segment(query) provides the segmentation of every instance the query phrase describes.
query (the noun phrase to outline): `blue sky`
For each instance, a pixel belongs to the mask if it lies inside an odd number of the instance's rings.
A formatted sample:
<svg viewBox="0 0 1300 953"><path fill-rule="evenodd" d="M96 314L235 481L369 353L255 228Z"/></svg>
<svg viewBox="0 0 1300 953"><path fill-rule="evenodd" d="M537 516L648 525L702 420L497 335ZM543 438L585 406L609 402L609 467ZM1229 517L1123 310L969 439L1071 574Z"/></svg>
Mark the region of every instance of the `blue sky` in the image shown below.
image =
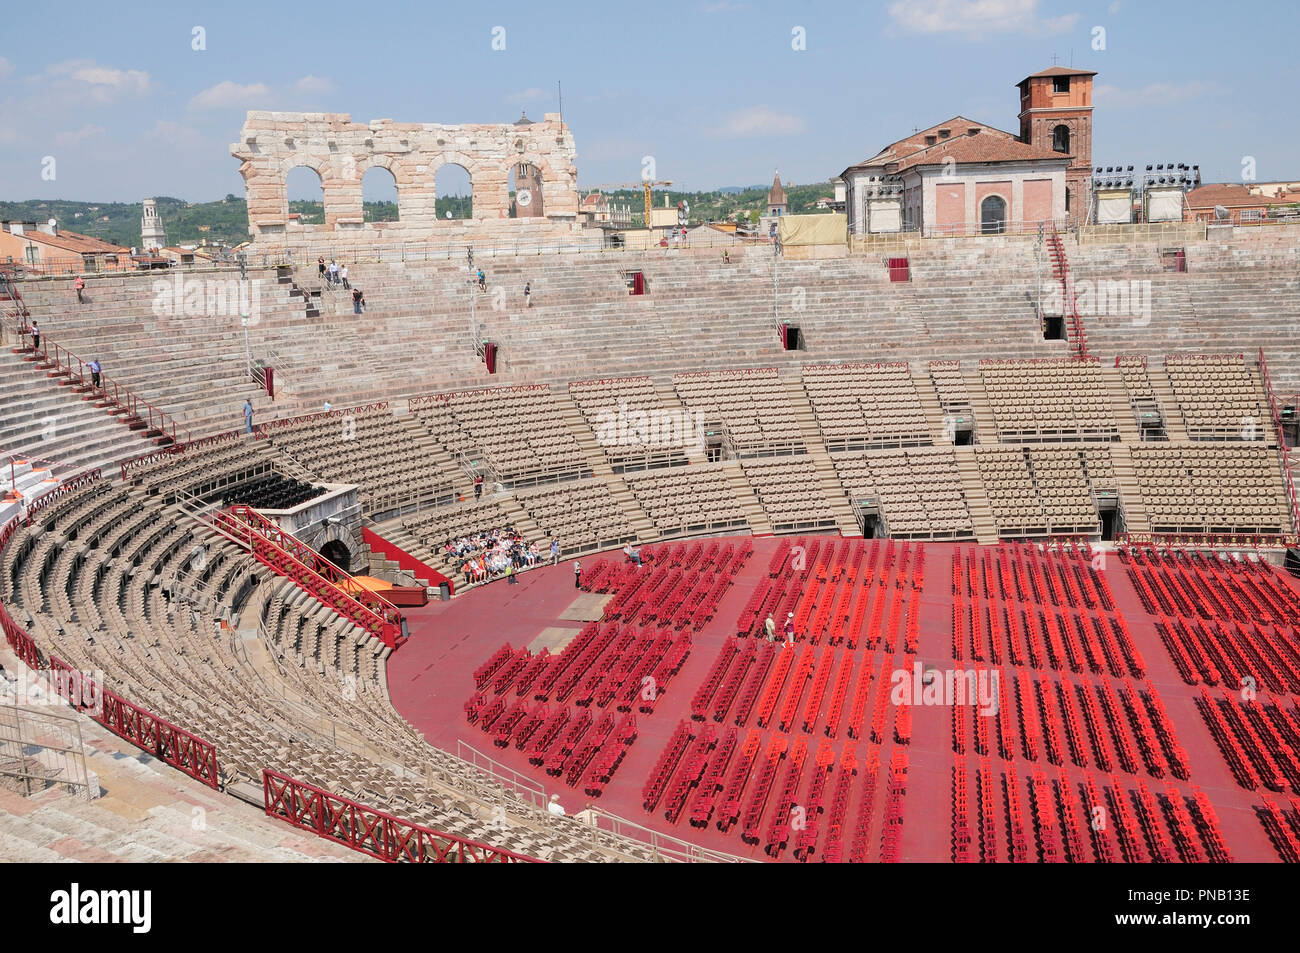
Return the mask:
<svg viewBox="0 0 1300 953"><path fill-rule="evenodd" d="M1053 62L1097 70L1093 162L1104 165L1170 161L1199 163L1206 181L1239 181L1244 157L1254 157L1258 179L1300 179L1300 65L1285 51L1300 25L1300 11L1286 0L1232 7L1205 2L1155 3L1132 0L923 0L876 3L806 3L721 0L675 3L476 3L470 4L232 3L207 6L144 2L108 9L102 3L12 4L5 14L6 42L0 50L0 199L52 198L129 201L163 193L201 202L244 190L230 151L248 108L348 112L356 121L506 122L556 109L556 81L563 83L565 117L576 138L581 185L638 180L643 155L655 156L658 175L690 190L770 181L774 168L792 182L822 181L908 132L960 114L1015 132L1018 103L1013 83ZM505 50L492 49L493 28L505 28ZM203 27L207 49L193 50L194 27ZM55 157L53 182L41 177L46 156ZM794 49L797 28L802 28L806 49Z"/></svg>

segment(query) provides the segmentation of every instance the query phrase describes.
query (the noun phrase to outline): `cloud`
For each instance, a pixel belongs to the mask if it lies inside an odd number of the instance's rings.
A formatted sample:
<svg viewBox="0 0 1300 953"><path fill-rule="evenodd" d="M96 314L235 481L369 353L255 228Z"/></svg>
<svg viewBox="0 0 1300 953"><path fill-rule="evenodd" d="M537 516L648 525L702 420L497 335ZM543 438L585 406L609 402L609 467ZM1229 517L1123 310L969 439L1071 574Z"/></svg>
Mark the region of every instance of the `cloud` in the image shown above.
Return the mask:
<svg viewBox="0 0 1300 953"><path fill-rule="evenodd" d="M1025 33L1033 35L1062 33L1072 29L1080 17L1076 12L1053 18L1040 18L1038 11L1039 0L901 0L891 4L888 12L895 23L907 31L923 33L964 33L974 37L992 33Z"/></svg>
<svg viewBox="0 0 1300 953"><path fill-rule="evenodd" d="M0 57L0 81L6 78L13 72L14 68L12 63L3 57Z"/></svg>
<svg viewBox="0 0 1300 953"><path fill-rule="evenodd" d="M1194 100L1218 91L1220 87L1215 83L1194 80L1182 83L1156 82L1135 90L1128 90L1110 85L1099 85L1094 88L1094 104L1113 108L1155 107Z"/></svg>
<svg viewBox="0 0 1300 953"><path fill-rule="evenodd" d="M309 74L300 78L294 85L294 91L300 94L311 95L321 95L333 92L335 87L330 79Z"/></svg>
<svg viewBox="0 0 1300 953"><path fill-rule="evenodd" d="M721 123L706 132L712 138L739 139L801 134L805 131L805 123L802 117L792 114L780 112L764 105L760 105L734 112L723 119Z"/></svg>
<svg viewBox="0 0 1300 953"><path fill-rule="evenodd" d="M151 130L145 134L146 138L156 140L180 148L191 148L200 144L202 137L197 130L172 121L159 119Z"/></svg>
<svg viewBox="0 0 1300 953"><path fill-rule="evenodd" d="M506 97L506 101L516 104L522 104L542 100L546 98L550 95L550 91L536 87L532 87L521 91L510 94Z"/></svg>
<svg viewBox="0 0 1300 953"><path fill-rule="evenodd" d="M86 124L78 130L70 132L61 132L56 134L54 138L55 143L60 146L70 146L78 143L93 136L102 134L106 131L104 127L92 124Z"/></svg>
<svg viewBox="0 0 1300 953"><path fill-rule="evenodd" d="M61 61L47 68L44 76L65 87L87 85L90 98L97 103L104 104L112 101L121 95L144 95L152 87L149 73L141 70L106 67L87 59Z"/></svg>
<svg viewBox="0 0 1300 953"><path fill-rule="evenodd" d="M188 102L191 109L213 109L248 106L252 101L266 99L270 94L270 90L264 83L255 83L241 85L227 79L197 94Z"/></svg>

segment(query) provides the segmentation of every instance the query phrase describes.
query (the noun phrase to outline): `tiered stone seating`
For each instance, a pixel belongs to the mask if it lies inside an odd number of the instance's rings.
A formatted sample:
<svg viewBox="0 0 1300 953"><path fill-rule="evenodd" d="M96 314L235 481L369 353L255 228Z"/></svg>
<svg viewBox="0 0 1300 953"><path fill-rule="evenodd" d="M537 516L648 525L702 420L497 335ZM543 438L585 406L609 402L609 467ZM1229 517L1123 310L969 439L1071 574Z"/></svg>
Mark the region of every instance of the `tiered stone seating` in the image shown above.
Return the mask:
<svg viewBox="0 0 1300 953"><path fill-rule="evenodd" d="M777 371L771 367L754 370L691 373L674 375L674 386L684 406L701 420L707 431L714 423L721 424L735 452L743 457L803 451L804 445L802 430Z"/></svg>
<svg viewBox="0 0 1300 953"><path fill-rule="evenodd" d="M20 529L5 554L8 570L0 579L0 596L18 619L26 621L40 646L81 671L102 672L104 685L216 745L225 785L259 788L264 766L437 829L549 859L609 859L611 847L625 858L647 859L649 849L607 834L580 840L547 821L542 813L504 793L507 817L489 826L483 797L501 801L467 765L426 745L389 704L382 680L382 646L281 579L264 577L265 571L236 547L152 501L94 483L42 511L36 527ZM274 671L255 667L246 648L218 623L236 617L243 632L262 623ZM84 599L85 615L72 619L61 604L64 590ZM109 509L144 507L124 530Z"/></svg>
<svg viewBox="0 0 1300 953"><path fill-rule="evenodd" d="M1148 444L1132 448L1133 464L1152 532L1236 534L1293 532L1277 454L1263 445L1197 443L1193 444Z"/></svg>
<svg viewBox="0 0 1300 953"><path fill-rule="evenodd" d="M151 494L160 494L165 502L171 502L180 496L206 497L247 479L273 472L275 457L266 444L233 432L193 445L156 453L129 463L126 469L126 479Z"/></svg>
<svg viewBox="0 0 1300 953"><path fill-rule="evenodd" d="M876 364L806 365L803 369L803 383L828 450L833 451L867 449L877 447L928 445L931 441L928 425L907 363Z"/></svg>
<svg viewBox="0 0 1300 953"><path fill-rule="evenodd" d="M877 499L889 536L926 539L969 538L973 535L973 526L953 451L944 447L833 455L836 471L847 496L853 501Z"/></svg>
<svg viewBox="0 0 1300 953"><path fill-rule="evenodd" d="M971 399L958 361L948 361L931 361L928 365L931 380L941 407L946 412L951 412L970 409Z"/></svg>
<svg viewBox="0 0 1300 953"><path fill-rule="evenodd" d="M690 443L703 440L681 413L672 411L663 401L649 377L636 377L570 382L569 390L615 472L681 465L686 462L685 448Z"/></svg>
<svg viewBox="0 0 1300 953"><path fill-rule="evenodd" d="M822 491L821 479L814 463L805 456L761 461L743 461L744 475L754 490L775 532L791 532L834 527L836 523L832 510Z"/></svg>
<svg viewBox="0 0 1300 953"><path fill-rule="evenodd" d="M513 528L510 515L497 499L488 498L435 509L402 520L402 526L419 543L419 549L412 553L453 578L460 572L461 560L446 553L445 547L448 542L500 529Z"/></svg>
<svg viewBox="0 0 1300 953"><path fill-rule="evenodd" d="M547 540L559 539L563 552L567 554L620 546L635 539L636 535L619 505L610 492L609 484L599 479L567 482L556 486L526 491L516 495L516 500L525 510Z"/></svg>
<svg viewBox="0 0 1300 953"><path fill-rule="evenodd" d="M546 384L467 391L412 399L411 410L429 432L463 466L471 470L485 466L495 480L512 487L576 478L589 473L578 443L564 421L560 409Z"/></svg>
<svg viewBox="0 0 1300 953"><path fill-rule="evenodd" d="M1241 356L1199 355L1188 356L1170 355L1165 364L1190 439L1219 440L1268 440L1274 437L1271 413L1266 404L1258 374L1246 365Z"/></svg>
<svg viewBox="0 0 1300 953"><path fill-rule="evenodd" d="M384 403L273 422L265 431L275 447L327 482L358 484L361 506L372 518L450 502L455 498L455 482L462 477L451 469L439 466L430 453L394 416Z"/></svg>
<svg viewBox="0 0 1300 953"><path fill-rule="evenodd" d="M1001 440L1008 442L1117 439L1118 430L1098 361L981 361L979 367Z"/></svg>
<svg viewBox="0 0 1300 953"><path fill-rule="evenodd" d="M625 476L625 481L637 501L653 522L659 536L720 532L748 527L744 510L731 483L720 465L694 465L689 467Z"/></svg>

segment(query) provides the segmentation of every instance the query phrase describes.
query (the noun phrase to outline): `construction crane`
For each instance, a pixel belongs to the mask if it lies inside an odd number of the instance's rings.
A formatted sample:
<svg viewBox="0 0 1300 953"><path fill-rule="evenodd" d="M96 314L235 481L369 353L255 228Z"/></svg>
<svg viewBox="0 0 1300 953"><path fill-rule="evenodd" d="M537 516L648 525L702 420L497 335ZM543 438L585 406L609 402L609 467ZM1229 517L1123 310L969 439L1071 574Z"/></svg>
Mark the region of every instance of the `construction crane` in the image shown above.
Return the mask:
<svg viewBox="0 0 1300 953"><path fill-rule="evenodd" d="M662 186L667 187L674 183L670 180L647 180L642 181L599 185L590 187L594 190L602 191L607 190L643 188L644 202L644 224L648 230L651 224L652 188Z"/></svg>

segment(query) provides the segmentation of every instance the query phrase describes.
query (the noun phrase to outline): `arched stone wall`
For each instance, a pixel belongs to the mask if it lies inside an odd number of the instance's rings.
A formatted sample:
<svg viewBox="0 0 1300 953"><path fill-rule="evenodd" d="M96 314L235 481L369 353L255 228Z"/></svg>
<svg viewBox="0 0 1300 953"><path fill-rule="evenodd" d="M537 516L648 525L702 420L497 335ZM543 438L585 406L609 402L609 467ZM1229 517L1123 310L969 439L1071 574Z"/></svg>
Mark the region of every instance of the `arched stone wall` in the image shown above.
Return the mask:
<svg viewBox="0 0 1300 953"><path fill-rule="evenodd" d="M415 241L459 237L467 230L464 221L442 222L438 218L435 188L436 171L447 163L459 164L469 172L474 198L472 223L491 237L508 237L497 222L536 229L538 222L571 230L577 223L576 152L572 135L556 114L547 114L541 123L457 125L397 123L387 119L355 124L348 114L249 111L239 142L230 146L246 185L250 231L254 240L276 245L303 236L289 229L285 177L291 168L302 165L314 169L321 177L325 206L325 224L312 232L317 238L338 234L350 241L372 236ZM517 162L531 162L540 172L545 201L544 216L525 225L509 218L508 175ZM397 184L400 222L364 224L361 180L367 169L379 165L390 170Z"/></svg>

